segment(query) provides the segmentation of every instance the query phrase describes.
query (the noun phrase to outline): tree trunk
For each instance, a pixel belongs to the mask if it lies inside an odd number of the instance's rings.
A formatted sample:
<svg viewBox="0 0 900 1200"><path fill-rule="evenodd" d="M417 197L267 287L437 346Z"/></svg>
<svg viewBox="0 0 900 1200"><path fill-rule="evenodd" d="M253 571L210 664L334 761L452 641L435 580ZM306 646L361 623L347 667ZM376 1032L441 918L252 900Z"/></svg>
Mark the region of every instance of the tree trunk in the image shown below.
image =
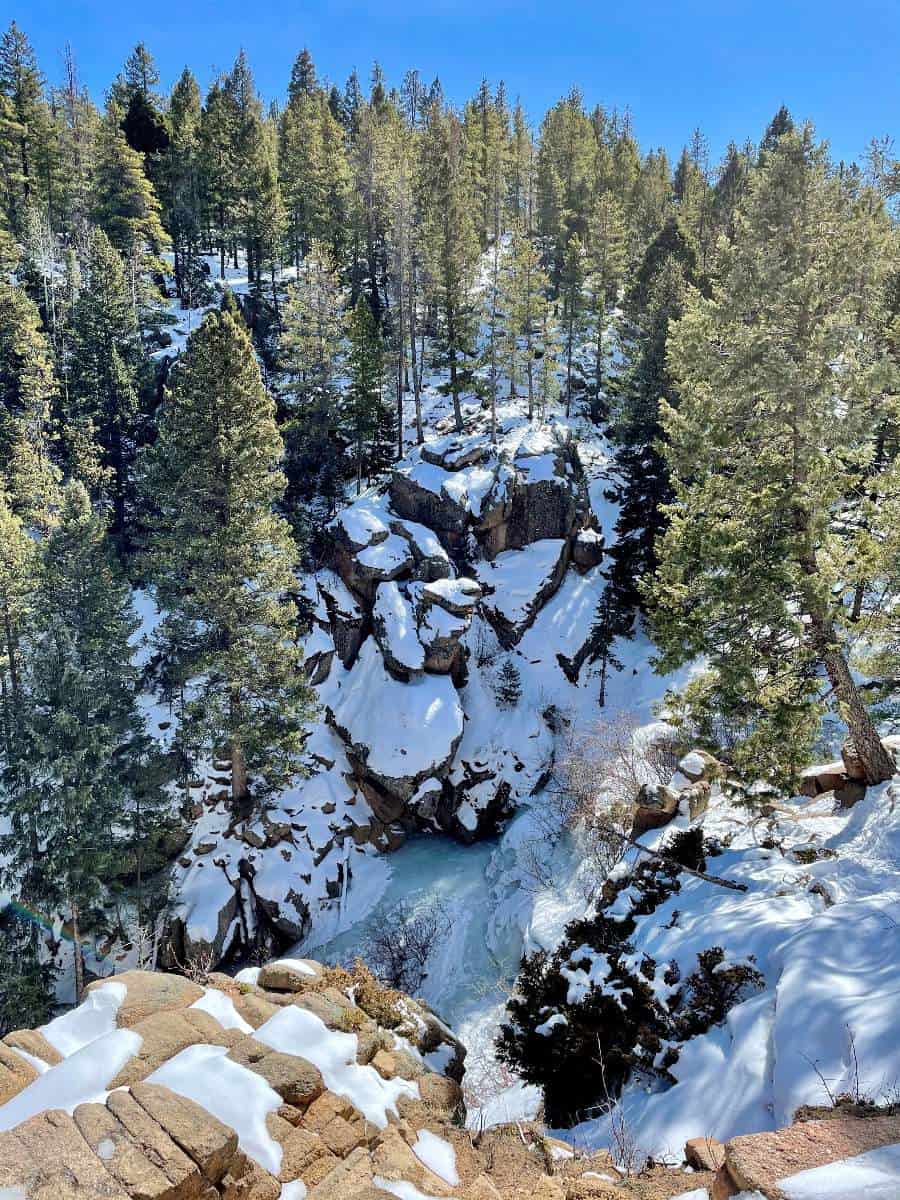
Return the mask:
<svg viewBox="0 0 900 1200"><path fill-rule="evenodd" d="M398 460L402 459L404 450L403 429L403 407L404 379L406 372L406 361L404 327L403 282L403 274L401 269L399 292L399 309L398 316L399 348L397 382L397 399L398 443L397 454Z"/></svg>
<svg viewBox="0 0 900 1200"><path fill-rule="evenodd" d="M70 900L70 906L74 957L74 969L75 1001L76 1005L81 1003L85 985L84 978L84 965L83 952L81 943L78 916L78 908L76 903Z"/></svg>
<svg viewBox="0 0 900 1200"><path fill-rule="evenodd" d="M462 433L464 429L458 391L454 311L453 306L448 306L447 316L448 324L448 347L450 374L450 386L453 403L456 433Z"/></svg>
<svg viewBox="0 0 900 1200"><path fill-rule="evenodd" d="M807 637L816 656L825 669L862 765L867 785L875 785L892 777L897 769L893 758L883 745L843 653L833 619L816 586L819 573L816 549L812 541L809 514L804 505L798 505L794 513L794 525L801 539L797 562L807 582L804 606L809 618Z"/></svg>
<svg viewBox="0 0 900 1200"><path fill-rule="evenodd" d="M247 797L247 775L246 766L240 741L234 740L231 746L232 784L232 799L235 804L239 804Z"/></svg>
<svg viewBox="0 0 900 1200"><path fill-rule="evenodd" d="M568 319L567 352L566 391L566 407L565 411L567 418L570 414L572 391L572 366L574 331L574 308L572 304L569 311Z"/></svg>
<svg viewBox="0 0 900 1200"><path fill-rule="evenodd" d="M595 389L598 407L599 409L599 399L602 388L603 380L603 341L605 314L605 305L601 298L599 310L597 329L597 345L595 371Z"/></svg>
<svg viewBox="0 0 900 1200"><path fill-rule="evenodd" d="M817 652L824 666L840 707L841 714L846 721L852 742L862 765L867 785L877 785L895 775L896 767L893 757L883 745L843 653L840 648L833 625L830 621L813 613L811 620L811 628Z"/></svg>
<svg viewBox="0 0 900 1200"><path fill-rule="evenodd" d="M232 784L231 791L233 804L235 808L245 800L248 792L246 764L242 745L238 734L233 734L231 739L230 750L232 777ZM240 698L234 690L231 696L230 703L232 727L236 727L239 721L240 713Z"/></svg>
<svg viewBox="0 0 900 1200"><path fill-rule="evenodd" d="M410 271L410 294L408 302L411 368L414 399L417 443L421 445L424 440L422 424L420 388L421 390L421 376L416 344L416 286L415 263L411 260Z"/></svg>

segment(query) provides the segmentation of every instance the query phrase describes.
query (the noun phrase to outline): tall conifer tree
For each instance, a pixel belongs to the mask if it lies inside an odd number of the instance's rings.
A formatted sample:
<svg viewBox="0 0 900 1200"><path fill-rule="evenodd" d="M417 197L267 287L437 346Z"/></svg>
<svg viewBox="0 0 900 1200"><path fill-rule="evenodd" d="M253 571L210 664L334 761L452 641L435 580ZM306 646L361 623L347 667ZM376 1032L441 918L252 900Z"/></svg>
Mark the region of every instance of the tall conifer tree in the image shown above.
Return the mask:
<svg viewBox="0 0 900 1200"><path fill-rule="evenodd" d="M169 615L162 629L163 650L172 655L187 642L193 647L193 684L184 713L185 739L208 753L226 753L230 760L234 804L242 807L252 787L276 787L295 771L310 697L299 667L297 612L290 595L295 589L296 550L286 521L273 510L284 496L283 445L275 420L275 406L263 385L246 326L230 312L208 314L180 359L161 415L159 439L148 455L144 490L150 515L149 565L162 607Z"/></svg>
<svg viewBox="0 0 900 1200"><path fill-rule="evenodd" d="M895 773L894 761L881 744L848 662L848 600L844 588L856 551L840 516L875 446L882 419L874 398L893 383L891 365L878 335L877 317L885 272L893 267L889 227L881 207L831 170L825 152L808 129L782 131L753 176L712 298L693 293L673 331L669 354L681 397L678 409L663 404L663 423L676 497L656 579L647 586L657 605L655 624L668 664L706 654L723 707L753 700L757 706L755 748L774 771L790 774L804 759L815 713L827 691L846 722L867 783L877 783Z"/></svg>

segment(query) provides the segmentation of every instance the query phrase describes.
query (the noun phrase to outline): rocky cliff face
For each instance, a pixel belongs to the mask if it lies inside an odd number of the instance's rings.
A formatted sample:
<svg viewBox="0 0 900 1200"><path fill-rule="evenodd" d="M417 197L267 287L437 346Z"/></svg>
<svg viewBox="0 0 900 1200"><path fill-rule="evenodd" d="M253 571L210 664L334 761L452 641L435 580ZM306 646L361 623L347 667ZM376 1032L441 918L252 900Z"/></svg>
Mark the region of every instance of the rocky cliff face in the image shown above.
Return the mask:
<svg viewBox="0 0 900 1200"><path fill-rule="evenodd" d="M83 1006L39 1031L20 1031L0 1046L0 1194L22 1200L100 1200L216 1200L368 1200L391 1196L459 1197L463 1200L569 1194L541 1191L553 1174L557 1143L534 1130L492 1131L476 1147L462 1126L464 1110L459 1082L465 1052L450 1032L423 1004L379 986L370 975L329 970L310 960L283 960L233 978L212 975L204 985L178 976L130 972L92 988ZM582 1167L612 1167L607 1155L582 1163Z"/></svg>
<svg viewBox="0 0 900 1200"><path fill-rule="evenodd" d="M92 986L83 1005L39 1030L18 1031L0 1043L0 1195L13 1200L437 1200L658 1200L733 1196L741 1189L766 1200L791 1197L791 1178L864 1168L900 1138L900 1116L834 1111L789 1129L736 1139L726 1146L698 1137L684 1149L689 1167L646 1169L627 1176L605 1151L587 1156L529 1122L478 1131L467 1130L460 1079L465 1051L438 1018L419 1002L382 987L363 971L350 974L307 960L281 960L236 976L210 975L205 981L134 971Z"/></svg>
<svg viewBox="0 0 900 1200"><path fill-rule="evenodd" d="M588 478L570 428L508 420L495 445L484 431L462 436L438 433L397 466L385 488L368 492L340 513L327 530L328 553L322 569L302 582L313 619L303 667L318 692L321 715L307 743L307 778L245 820L235 820L227 802L227 776L213 767L195 781L197 827L175 873L179 904L171 926L169 962L184 962L198 955L219 960L237 948L263 941L278 949L305 935L321 906L339 902L372 855L396 849L414 830L442 833L467 842L492 834L521 801L541 785L551 765L558 706L546 684L549 670L563 687L575 689L591 645L591 624L600 592L604 537L590 504ZM497 671L503 663L513 687L498 698Z"/></svg>

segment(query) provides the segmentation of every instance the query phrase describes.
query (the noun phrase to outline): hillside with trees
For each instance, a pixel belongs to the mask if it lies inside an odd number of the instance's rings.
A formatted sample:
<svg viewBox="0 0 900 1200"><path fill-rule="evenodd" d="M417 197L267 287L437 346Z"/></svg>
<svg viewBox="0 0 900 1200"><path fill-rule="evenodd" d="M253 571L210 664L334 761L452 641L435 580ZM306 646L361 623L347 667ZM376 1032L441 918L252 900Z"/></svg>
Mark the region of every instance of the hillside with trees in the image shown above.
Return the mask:
<svg viewBox="0 0 900 1200"><path fill-rule="evenodd" d="M487 79L463 104L418 72L327 80L302 48L279 97L264 103L244 51L203 89L190 65L165 87L149 46L137 44L102 97L88 93L70 47L53 82L15 21L0 41L0 1037L81 1000L91 979L136 966L198 973L241 966L305 943L347 966L362 953L464 1021L503 1095L536 1089L553 1124L589 1124L644 1083L650 1095L678 1088L677 1057L756 993L788 986L783 959L746 945L737 926L758 920L751 902L795 888L800 908L773 922L795 933L852 891L833 861L852 860L860 895L900 893L893 853L869 843L882 805L893 813L900 643L900 257L895 203L900 177L889 143L873 141L861 163L834 161L822 132L780 108L755 142L731 142L717 163L699 126L676 158L640 142L630 114L593 103L575 86L541 115ZM702 885L715 895L689 936L680 960L668 937ZM485 991L473 1017L474 978L454 979L448 958L465 942ZM716 890L751 894L734 922ZM472 902L447 916L440 880ZM374 919L399 930L396 946L371 933ZM597 1046L603 1072L573 1079ZM786 882L754 855L782 854ZM798 796L837 807L797 812Z"/></svg>

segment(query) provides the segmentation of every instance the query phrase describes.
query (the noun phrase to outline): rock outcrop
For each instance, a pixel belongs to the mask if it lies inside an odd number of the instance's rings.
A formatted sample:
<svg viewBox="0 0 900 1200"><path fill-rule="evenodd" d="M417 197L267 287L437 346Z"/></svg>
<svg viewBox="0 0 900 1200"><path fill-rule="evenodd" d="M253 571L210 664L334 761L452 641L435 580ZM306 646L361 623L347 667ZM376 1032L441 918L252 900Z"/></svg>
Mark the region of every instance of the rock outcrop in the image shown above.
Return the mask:
<svg viewBox="0 0 900 1200"><path fill-rule="evenodd" d="M694 749L680 760L675 771L667 784L657 783L646 783L641 786L634 808L632 832L635 836L665 826L679 813L692 821L699 819L707 810L713 783L726 777L726 766L704 750Z"/></svg>
<svg viewBox="0 0 900 1200"><path fill-rule="evenodd" d="M465 1052L444 1024L419 1002L385 988L364 972L349 973L305 960L285 960L230 977L212 974L203 984L135 971L91 986L84 1008L104 1014L75 1055L91 1055L91 1066L73 1073L71 1057L46 1067L42 1095L30 1100L28 1071L0 1108L0 1192L20 1200L239 1200L375 1200L410 1192L469 1200L519 1200L532 1195L575 1200L575 1181L599 1166L618 1177L607 1155L582 1159L579 1172L571 1170L572 1149L531 1127L492 1130L473 1140L465 1130L460 1080ZM112 1043L127 1036L136 1050L119 1068L123 1078L105 1095ZM53 1071L71 1113L53 1107ZM186 1047L180 1031L190 1026L202 1035ZM7 1103L15 1098L24 1119L10 1121Z"/></svg>
<svg viewBox="0 0 900 1200"><path fill-rule="evenodd" d="M528 746L493 731L483 717L495 685L493 666L504 647L538 665L546 648L549 670L565 687L576 686L595 646L594 617L602 589L603 538L590 502L578 451L569 431L512 421L493 445L485 431L430 439L394 470L386 493L368 492L340 512L325 530L323 566L300 580L307 632L302 669L317 692L320 719L314 722L296 785L259 801L249 817L232 812L228 762L200 764L188 790L195 830L178 860L164 963L223 962L244 948L276 953L306 936L318 909L343 895L367 854L396 849L414 831L441 831L467 842L491 835L547 775L554 747L543 683L534 679L518 725Z"/></svg>
<svg viewBox="0 0 900 1200"><path fill-rule="evenodd" d="M419 1195L446 1200L663 1200L688 1195L723 1200L742 1191L769 1200L785 1200L784 1182L800 1172L824 1171L900 1141L900 1115L834 1112L781 1130L736 1137L723 1146L713 1139L695 1138L685 1148L686 1167L648 1167L626 1176L605 1150L587 1154L530 1122L467 1131L461 1083L465 1051L442 1022L421 1003L384 987L360 968L351 973L307 960L280 960L230 976L212 974L201 982L135 971L91 985L80 1018L68 1026L68 1054L53 1050L66 1016L40 1031L19 1031L0 1043L14 1055L17 1044L45 1050L41 1072L19 1072L16 1086L0 1103L0 1195L20 1200L378 1200ZM176 1030L189 1026L202 1035L186 1047ZM115 1059L126 1082L109 1081Z"/></svg>
<svg viewBox="0 0 900 1200"><path fill-rule="evenodd" d="M391 503L399 515L432 528L452 554L462 550L467 532L471 530L489 561L505 550L518 549L544 539L567 539L574 536L589 508L575 444L559 430L532 430L509 450L498 451L488 446L483 437L447 437L424 447L419 458L394 470L390 487Z"/></svg>
<svg viewBox="0 0 900 1200"><path fill-rule="evenodd" d="M329 527L328 569L318 572L313 602L318 631L306 660L308 676L323 686L328 721L344 743L354 781L380 824L444 829L467 840L495 829L500 815L509 812L510 780L498 779L489 796L484 775L458 770L436 806L414 803L420 788L427 780L449 781L463 730L463 704L456 694L468 680L466 636L476 615L489 624L504 648L514 648L564 581L573 555L587 579L603 555L603 538L591 513L576 446L564 431L532 429L494 447L483 434L450 435L430 441L394 470L387 496L366 495L338 515ZM575 682L592 645L588 630L575 634L570 655L559 660L567 677ZM579 625L584 625L596 601L596 585L586 588L574 605ZM330 676L329 662L336 657L350 676Z"/></svg>
<svg viewBox="0 0 900 1200"><path fill-rule="evenodd" d="M784 1200L793 1190L787 1182L794 1176L804 1175L803 1196L825 1195L838 1165L886 1147L894 1147L896 1191L879 1191L885 1196L900 1193L900 1170L896 1166L900 1141L900 1114L854 1116L843 1113L837 1108L825 1119L796 1122L791 1126L772 1132L755 1133L732 1138L721 1150L722 1164L716 1173L711 1200L726 1200L739 1194L759 1195L768 1200ZM864 1183L853 1177L851 1166L851 1177L841 1195L851 1195L850 1187L856 1182L860 1198L869 1193ZM884 1187L891 1188L886 1171Z"/></svg>

